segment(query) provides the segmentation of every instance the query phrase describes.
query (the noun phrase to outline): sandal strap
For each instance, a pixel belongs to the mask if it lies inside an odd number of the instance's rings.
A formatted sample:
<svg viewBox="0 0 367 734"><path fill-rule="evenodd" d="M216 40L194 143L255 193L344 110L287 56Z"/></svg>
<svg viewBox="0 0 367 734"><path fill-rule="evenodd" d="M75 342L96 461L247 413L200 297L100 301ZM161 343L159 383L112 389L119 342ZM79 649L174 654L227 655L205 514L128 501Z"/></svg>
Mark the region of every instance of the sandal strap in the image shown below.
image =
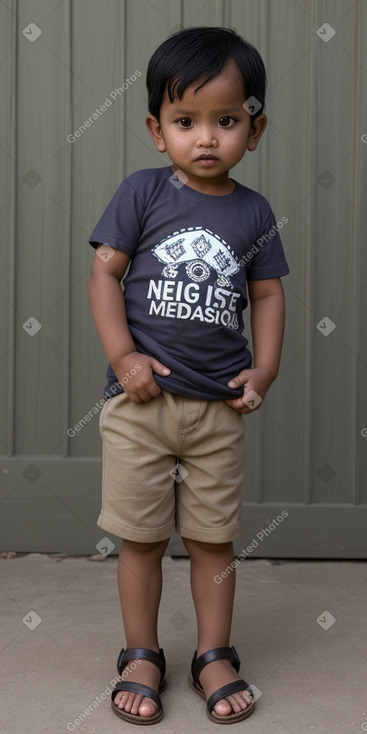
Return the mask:
<svg viewBox="0 0 367 734"><path fill-rule="evenodd" d="M153 700L158 706L160 711L162 707L160 696L152 688L145 685L134 682L121 682L116 685L111 695L111 697L113 702L118 692L128 692L137 693L149 698Z"/></svg>
<svg viewBox="0 0 367 734"><path fill-rule="evenodd" d="M248 683L242 679L230 683L218 689L210 696L207 702L207 707L209 712L211 713L215 705L219 700L223 699L232 694L240 691L247 690L253 696L253 692Z"/></svg>
<svg viewBox="0 0 367 734"><path fill-rule="evenodd" d="M191 667L192 677L195 684L199 684L199 677L202 670L206 665L216 660L222 659L226 659L230 660L237 673L238 673L240 666L240 659L234 646L230 647L222 647L213 649L205 652L196 659L196 651L195 651Z"/></svg>
<svg viewBox="0 0 367 734"><path fill-rule="evenodd" d="M117 663L117 669L120 676L121 676L124 669L130 660L140 659L149 661L155 664L159 668L161 675L160 685L162 684L166 670L166 663L163 649L160 649L159 653L147 648L133 648L125 649L123 648L120 652Z"/></svg>

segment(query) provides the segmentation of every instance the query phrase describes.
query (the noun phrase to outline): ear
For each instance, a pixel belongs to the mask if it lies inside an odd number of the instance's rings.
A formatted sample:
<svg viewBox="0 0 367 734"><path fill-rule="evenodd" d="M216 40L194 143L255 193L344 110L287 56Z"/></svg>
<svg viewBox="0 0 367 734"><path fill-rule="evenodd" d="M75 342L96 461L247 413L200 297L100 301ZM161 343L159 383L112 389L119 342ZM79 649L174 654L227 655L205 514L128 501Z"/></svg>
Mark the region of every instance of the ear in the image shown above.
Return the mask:
<svg viewBox="0 0 367 734"><path fill-rule="evenodd" d="M159 121L151 114L146 117L146 125L150 134L154 141L158 151L163 153L166 151L166 147Z"/></svg>
<svg viewBox="0 0 367 734"><path fill-rule="evenodd" d="M256 150L258 144L261 137L264 132L267 125L267 118L265 114L260 114L253 122L250 131L248 139L247 148L250 152Z"/></svg>

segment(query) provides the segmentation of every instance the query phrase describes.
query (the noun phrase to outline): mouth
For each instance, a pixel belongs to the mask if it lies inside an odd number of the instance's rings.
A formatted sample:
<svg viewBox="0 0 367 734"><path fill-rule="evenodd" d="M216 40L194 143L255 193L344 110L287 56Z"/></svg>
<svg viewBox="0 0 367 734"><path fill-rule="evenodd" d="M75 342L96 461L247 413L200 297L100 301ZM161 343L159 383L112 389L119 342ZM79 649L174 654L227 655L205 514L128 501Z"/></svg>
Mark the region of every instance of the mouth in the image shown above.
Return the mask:
<svg viewBox="0 0 367 734"><path fill-rule="evenodd" d="M215 161L219 160L217 157L211 154L203 154L196 158L196 160L215 160Z"/></svg>
<svg viewBox="0 0 367 734"><path fill-rule="evenodd" d="M196 161L201 168L211 168L215 166L219 162L219 158L211 154L203 154L194 160Z"/></svg>

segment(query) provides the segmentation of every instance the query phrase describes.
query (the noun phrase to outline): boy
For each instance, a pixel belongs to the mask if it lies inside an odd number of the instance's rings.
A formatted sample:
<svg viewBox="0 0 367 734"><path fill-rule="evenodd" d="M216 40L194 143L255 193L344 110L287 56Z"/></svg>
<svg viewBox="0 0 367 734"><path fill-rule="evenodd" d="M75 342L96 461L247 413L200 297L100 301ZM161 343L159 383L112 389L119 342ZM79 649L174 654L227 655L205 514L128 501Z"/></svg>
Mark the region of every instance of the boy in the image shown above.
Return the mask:
<svg viewBox="0 0 367 734"><path fill-rule="evenodd" d="M241 534L240 510L242 493L245 424L241 415L257 409L278 372L284 325L284 297L280 277L289 272L271 208L265 197L229 178L229 170L241 160L247 150L255 150L268 122L263 112L266 80L264 65L256 49L228 28L188 28L170 37L157 49L149 63L147 74L149 113L145 122L159 152L167 152L173 166L136 172L123 181L89 239L96 251L88 284L92 314L109 362L108 379L100 424L103 446L103 504L98 523L100 527L123 538L118 570L120 598L127 645L118 658L118 671L125 676L112 693L112 708L119 717L136 724L154 724L162 718L161 692L165 686L165 660L157 637L157 619L162 586L161 561L173 530L180 532L191 561L191 586L198 624L198 641L191 668L190 687L207 700L207 715L217 723L235 723L247 717L254 709L253 695L247 683L237 675L240 663L235 648L229 647L236 574L232 572L219 584L213 580L234 560L232 540ZM243 331L242 312L247 305L246 278L250 297L254 360L253 368ZM126 677L128 662L136 658L140 663ZM122 293L120 282L129 266Z"/></svg>

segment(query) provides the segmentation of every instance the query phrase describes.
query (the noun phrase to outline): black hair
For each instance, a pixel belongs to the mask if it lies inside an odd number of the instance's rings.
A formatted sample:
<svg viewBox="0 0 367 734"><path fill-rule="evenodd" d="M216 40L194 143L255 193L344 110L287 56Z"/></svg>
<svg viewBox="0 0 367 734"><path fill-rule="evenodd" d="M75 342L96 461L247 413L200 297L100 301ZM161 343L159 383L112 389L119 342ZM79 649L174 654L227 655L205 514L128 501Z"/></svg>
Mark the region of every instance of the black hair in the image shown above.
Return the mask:
<svg viewBox="0 0 367 734"><path fill-rule="evenodd" d="M252 116L253 120L262 113L265 105L266 71L262 58L255 47L229 28L204 26L187 28L171 35L158 47L149 61L146 78L149 112L159 121L160 109L166 86L170 102L176 98L181 99L187 87L197 81L201 82L195 91L219 74L227 62L232 59L236 62L243 80L246 99L254 96L261 106Z"/></svg>

